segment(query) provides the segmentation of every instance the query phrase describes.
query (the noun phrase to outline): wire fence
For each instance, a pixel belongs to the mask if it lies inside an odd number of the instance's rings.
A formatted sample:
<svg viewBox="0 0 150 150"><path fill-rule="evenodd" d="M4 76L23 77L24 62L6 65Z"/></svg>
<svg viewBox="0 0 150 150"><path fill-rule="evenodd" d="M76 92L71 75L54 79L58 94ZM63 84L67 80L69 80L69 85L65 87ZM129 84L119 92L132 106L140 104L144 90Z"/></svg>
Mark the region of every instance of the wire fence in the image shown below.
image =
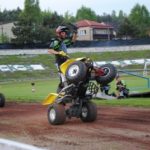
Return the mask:
<svg viewBox="0 0 150 150"><path fill-rule="evenodd" d="M147 72L147 74L145 77L144 72L145 70L143 69L131 69L129 70L118 70L119 74L125 79L129 89L132 91L141 90L149 90L150 88L150 69L146 70Z"/></svg>

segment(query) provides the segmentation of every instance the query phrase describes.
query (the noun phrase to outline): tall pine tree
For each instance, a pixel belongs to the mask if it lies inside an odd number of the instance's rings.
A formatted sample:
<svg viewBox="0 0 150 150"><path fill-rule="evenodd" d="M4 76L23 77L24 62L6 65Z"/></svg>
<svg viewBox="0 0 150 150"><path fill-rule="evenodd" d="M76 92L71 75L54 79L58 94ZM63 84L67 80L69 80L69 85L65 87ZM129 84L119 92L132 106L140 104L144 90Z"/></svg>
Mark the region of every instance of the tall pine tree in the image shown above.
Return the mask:
<svg viewBox="0 0 150 150"><path fill-rule="evenodd" d="M40 42L40 33L42 21L42 17L41 12L39 5L39 0L25 0L24 5L24 9L21 13L18 20L15 24L15 26L12 30L16 38L12 40L16 43L26 44L27 43L35 43Z"/></svg>

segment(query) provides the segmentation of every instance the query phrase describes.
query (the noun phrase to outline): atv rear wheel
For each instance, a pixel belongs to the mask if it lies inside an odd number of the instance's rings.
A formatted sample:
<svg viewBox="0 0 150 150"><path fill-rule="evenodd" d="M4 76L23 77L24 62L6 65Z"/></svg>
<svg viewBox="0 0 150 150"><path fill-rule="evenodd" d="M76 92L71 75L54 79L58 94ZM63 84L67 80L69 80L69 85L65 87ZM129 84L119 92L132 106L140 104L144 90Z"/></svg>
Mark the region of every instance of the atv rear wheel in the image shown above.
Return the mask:
<svg viewBox="0 0 150 150"><path fill-rule="evenodd" d="M5 98L3 94L1 92L0 95L0 107L4 107L5 105Z"/></svg>
<svg viewBox="0 0 150 150"><path fill-rule="evenodd" d="M81 81L85 80L86 72L87 74L87 67L86 66L83 62L79 61L75 61L77 62L72 62L74 63L70 64L66 71L66 78L69 82L73 83L77 83Z"/></svg>
<svg viewBox="0 0 150 150"><path fill-rule="evenodd" d="M48 120L50 124L55 125L59 125L64 123L66 119L65 108L63 104L56 104L49 106L48 111L48 115L47 113L48 117Z"/></svg>
<svg viewBox="0 0 150 150"><path fill-rule="evenodd" d="M87 103L85 103L82 108L81 116L80 117L83 122L92 122L96 120L97 116L97 108L95 104L91 102Z"/></svg>
<svg viewBox="0 0 150 150"><path fill-rule="evenodd" d="M104 85L109 83L113 81L116 76L117 72L117 71L114 65L110 64L107 64L103 65L99 68L103 70L104 74L101 76L96 77L96 81L100 84L103 84Z"/></svg>

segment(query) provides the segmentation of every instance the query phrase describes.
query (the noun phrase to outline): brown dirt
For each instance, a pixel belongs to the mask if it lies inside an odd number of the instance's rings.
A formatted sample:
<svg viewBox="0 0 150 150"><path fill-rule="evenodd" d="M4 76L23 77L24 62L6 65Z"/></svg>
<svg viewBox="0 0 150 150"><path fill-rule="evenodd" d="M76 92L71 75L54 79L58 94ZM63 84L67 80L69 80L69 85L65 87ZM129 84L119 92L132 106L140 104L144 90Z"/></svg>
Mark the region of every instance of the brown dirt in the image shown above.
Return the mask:
<svg viewBox="0 0 150 150"><path fill-rule="evenodd" d="M23 103L7 103L5 108L0 108L0 138L5 138L7 139L34 145L40 147L55 150L61 149L62 150L150 150L150 109L139 108L119 107L98 107L98 117L96 122L90 123L83 123L80 119L74 118L70 120L68 119L64 125L53 126L48 123L47 116L47 108L39 104Z"/></svg>

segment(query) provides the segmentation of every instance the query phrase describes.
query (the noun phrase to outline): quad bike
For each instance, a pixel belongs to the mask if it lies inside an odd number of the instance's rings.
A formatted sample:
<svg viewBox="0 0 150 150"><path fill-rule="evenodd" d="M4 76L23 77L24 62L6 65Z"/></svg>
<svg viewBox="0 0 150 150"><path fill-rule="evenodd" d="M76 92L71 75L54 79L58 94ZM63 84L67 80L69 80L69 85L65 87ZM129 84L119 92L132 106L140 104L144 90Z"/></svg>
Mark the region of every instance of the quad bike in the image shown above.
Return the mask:
<svg viewBox="0 0 150 150"><path fill-rule="evenodd" d="M4 107L5 105L5 98L3 94L1 92L0 95L0 107Z"/></svg>
<svg viewBox="0 0 150 150"><path fill-rule="evenodd" d="M57 125L62 124L65 122L67 117L70 118L75 117L79 118L84 122L92 122L96 120L97 116L97 110L96 106L91 100L93 95L97 93L98 91L98 85L96 84L107 84L111 82L115 78L117 71L115 67L111 64L107 64L100 66L94 66L93 62L91 59L87 58L83 57L85 58L70 59L70 58L60 66L60 70L63 75L65 75L66 80L68 84L60 88L58 93L50 93L47 98L43 101L42 105L49 105L47 114L49 123L53 125Z"/></svg>

